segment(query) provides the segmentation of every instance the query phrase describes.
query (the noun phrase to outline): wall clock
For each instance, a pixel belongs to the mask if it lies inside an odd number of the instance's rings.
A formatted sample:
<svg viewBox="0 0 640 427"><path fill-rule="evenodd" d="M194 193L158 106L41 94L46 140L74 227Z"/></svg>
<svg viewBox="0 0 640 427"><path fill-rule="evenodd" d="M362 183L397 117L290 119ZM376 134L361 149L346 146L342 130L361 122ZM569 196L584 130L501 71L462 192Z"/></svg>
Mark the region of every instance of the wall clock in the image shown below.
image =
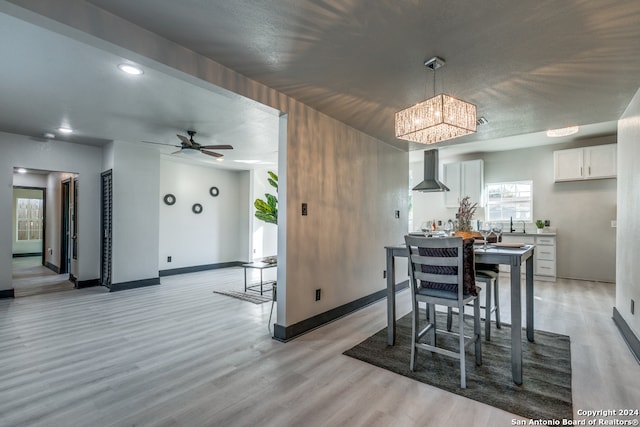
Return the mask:
<svg viewBox="0 0 640 427"><path fill-rule="evenodd" d="M175 204L176 200L176 197L172 194L166 194L163 199L165 204L170 205L168 206Z"/></svg>

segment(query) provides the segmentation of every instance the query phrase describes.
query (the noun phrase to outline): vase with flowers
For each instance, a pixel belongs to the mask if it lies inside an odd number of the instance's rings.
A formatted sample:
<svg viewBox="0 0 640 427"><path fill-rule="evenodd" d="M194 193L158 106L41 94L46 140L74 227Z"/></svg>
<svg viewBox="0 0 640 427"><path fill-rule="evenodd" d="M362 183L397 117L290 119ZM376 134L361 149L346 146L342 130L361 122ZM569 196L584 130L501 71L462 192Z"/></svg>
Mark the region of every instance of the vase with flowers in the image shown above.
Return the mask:
<svg viewBox="0 0 640 427"><path fill-rule="evenodd" d="M471 231L471 221L477 209L477 203L471 203L469 195L461 199L459 207L456 216L456 226L455 235L463 237L463 239L475 237L478 233Z"/></svg>

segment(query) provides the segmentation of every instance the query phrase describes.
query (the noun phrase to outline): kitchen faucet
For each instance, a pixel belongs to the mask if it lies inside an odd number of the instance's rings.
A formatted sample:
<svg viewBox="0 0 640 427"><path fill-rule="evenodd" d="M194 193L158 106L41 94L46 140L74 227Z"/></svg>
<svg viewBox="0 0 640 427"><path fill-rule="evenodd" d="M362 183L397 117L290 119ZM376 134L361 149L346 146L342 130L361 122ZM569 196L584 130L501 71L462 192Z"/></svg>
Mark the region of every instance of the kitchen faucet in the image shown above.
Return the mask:
<svg viewBox="0 0 640 427"><path fill-rule="evenodd" d="M523 226L523 234L526 234L526 228L525 221L521 221Z"/></svg>
<svg viewBox="0 0 640 427"><path fill-rule="evenodd" d="M509 232L512 233L516 230L513 227L513 220L511 216L510 219L510 228Z"/></svg>

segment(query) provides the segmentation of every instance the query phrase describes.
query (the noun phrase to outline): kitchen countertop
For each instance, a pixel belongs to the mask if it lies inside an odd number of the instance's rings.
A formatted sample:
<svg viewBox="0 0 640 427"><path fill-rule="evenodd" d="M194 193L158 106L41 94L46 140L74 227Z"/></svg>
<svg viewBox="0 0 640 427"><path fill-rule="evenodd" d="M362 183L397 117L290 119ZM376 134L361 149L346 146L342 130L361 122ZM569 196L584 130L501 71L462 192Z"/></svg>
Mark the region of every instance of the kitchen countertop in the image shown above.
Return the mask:
<svg viewBox="0 0 640 427"><path fill-rule="evenodd" d="M514 233L507 232L503 232L502 236L552 236L556 236L557 232L544 232L540 233L534 232L528 232L524 233L520 232L512 232Z"/></svg>

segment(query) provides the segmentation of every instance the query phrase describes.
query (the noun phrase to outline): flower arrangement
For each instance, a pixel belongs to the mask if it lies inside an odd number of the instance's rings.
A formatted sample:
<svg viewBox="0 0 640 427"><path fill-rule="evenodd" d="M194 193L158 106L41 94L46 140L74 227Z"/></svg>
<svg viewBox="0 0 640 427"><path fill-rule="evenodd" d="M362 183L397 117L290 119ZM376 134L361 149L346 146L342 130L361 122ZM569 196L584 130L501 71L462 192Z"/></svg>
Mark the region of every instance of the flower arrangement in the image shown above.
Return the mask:
<svg viewBox="0 0 640 427"><path fill-rule="evenodd" d="M471 221L474 215L477 208L477 203L471 204L469 196L465 196L461 201L456 216L457 220L457 224L456 231L471 232Z"/></svg>

